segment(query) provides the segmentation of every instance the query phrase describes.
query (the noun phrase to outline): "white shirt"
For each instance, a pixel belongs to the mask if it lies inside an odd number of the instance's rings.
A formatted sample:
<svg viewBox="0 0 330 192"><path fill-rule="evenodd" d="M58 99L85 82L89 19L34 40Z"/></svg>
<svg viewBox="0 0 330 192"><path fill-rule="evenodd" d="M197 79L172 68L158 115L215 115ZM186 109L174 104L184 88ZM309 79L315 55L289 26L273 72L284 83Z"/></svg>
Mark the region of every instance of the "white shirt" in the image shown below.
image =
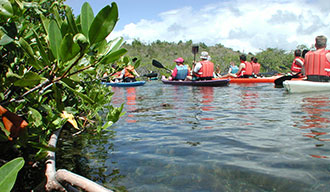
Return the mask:
<svg viewBox="0 0 330 192"><path fill-rule="evenodd" d="M197 72L201 69L202 65L199 61L197 64L196 62L196 64L193 71L196 73L199 73Z"/></svg>

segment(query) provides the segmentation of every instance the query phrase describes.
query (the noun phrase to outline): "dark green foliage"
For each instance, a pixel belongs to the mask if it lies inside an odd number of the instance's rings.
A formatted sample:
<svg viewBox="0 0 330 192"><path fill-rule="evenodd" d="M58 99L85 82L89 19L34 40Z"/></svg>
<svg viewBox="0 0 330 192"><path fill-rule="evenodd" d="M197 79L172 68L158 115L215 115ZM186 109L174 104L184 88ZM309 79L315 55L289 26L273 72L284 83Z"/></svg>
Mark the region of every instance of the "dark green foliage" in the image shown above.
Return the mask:
<svg viewBox="0 0 330 192"><path fill-rule="evenodd" d="M0 156L3 161L8 161L17 156L23 156L25 161L31 163L24 166L23 173L28 173L27 169L31 169L34 162L43 161L47 150L56 150L47 146L48 139L54 131L68 124L77 129L88 129L92 132L99 132L107 129L121 117L123 107L114 107L110 105L112 96L111 87L102 86L99 78L109 69L116 71L108 66L116 62L121 68L129 63L131 59L122 56L128 51L120 47L123 42L121 38L107 43L106 37L110 34L118 19L118 9L116 3L107 6L98 13L95 18L89 4L85 3L80 17L75 18L72 13L71 8L63 4L63 1L36 1L23 3L19 1L1 0L0 9L1 20L0 39L0 105L9 111L18 115L28 122L27 128L9 141L6 125L0 119ZM16 191L30 191L32 186L22 176L18 179L20 183Z"/></svg>
<svg viewBox="0 0 330 192"><path fill-rule="evenodd" d="M139 72L143 74L151 71L156 71L162 74L166 74L166 71L155 67L151 65L153 59L155 59L163 64L167 68L172 69L176 66L174 60L178 57L182 57L185 59L185 63L192 66L194 55L191 47L195 45L192 41L174 43L164 42L158 40L148 45L143 43L138 40L134 40L131 44L126 44L122 46L128 50L128 55L132 57L138 57L141 61ZM293 59L293 52L288 53L283 50L271 48L268 49L253 55L251 53L247 54L247 60L249 61L252 56L258 57L258 62L261 63L261 72L271 72L269 71L288 72L278 66L284 66L289 68ZM220 67L222 73L226 73L229 67L231 61L233 61L239 66L239 55L243 53L225 47L221 44L217 44L213 46L208 46L203 43L197 44L199 47L199 52L196 56L196 60L199 60L200 52L203 51L208 51L216 67Z"/></svg>

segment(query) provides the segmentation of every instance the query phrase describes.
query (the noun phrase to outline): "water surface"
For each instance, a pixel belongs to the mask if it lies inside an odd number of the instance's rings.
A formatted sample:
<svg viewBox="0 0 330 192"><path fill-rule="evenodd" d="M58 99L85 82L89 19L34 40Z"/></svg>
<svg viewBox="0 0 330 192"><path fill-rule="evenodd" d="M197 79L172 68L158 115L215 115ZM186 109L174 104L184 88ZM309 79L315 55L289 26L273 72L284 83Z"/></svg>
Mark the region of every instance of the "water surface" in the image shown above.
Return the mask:
<svg viewBox="0 0 330 192"><path fill-rule="evenodd" d="M127 88L114 88L113 105L117 106L125 102L125 109L126 113L113 127L114 133L109 132L104 135L95 139L89 137L88 145L83 147L82 152L85 156L89 169L86 173L88 177L109 187L115 186L128 191L330 191L330 135L330 97L329 93L296 94L292 95L288 94L282 89L275 89L272 84L254 84L242 85L232 84L227 87L196 87L165 85L160 82L152 81L141 87Z"/></svg>

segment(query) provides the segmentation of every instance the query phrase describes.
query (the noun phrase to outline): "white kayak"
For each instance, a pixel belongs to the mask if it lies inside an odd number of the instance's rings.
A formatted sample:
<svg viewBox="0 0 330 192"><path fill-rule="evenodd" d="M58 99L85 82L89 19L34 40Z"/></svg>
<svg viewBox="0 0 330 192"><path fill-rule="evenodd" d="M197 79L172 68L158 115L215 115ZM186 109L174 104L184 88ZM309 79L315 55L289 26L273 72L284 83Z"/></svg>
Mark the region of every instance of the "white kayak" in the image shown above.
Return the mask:
<svg viewBox="0 0 330 192"><path fill-rule="evenodd" d="M315 92L326 91L330 91L330 82L317 82L302 80L298 81L292 80L287 80L289 81L284 81L283 84L284 88L290 93L300 93Z"/></svg>

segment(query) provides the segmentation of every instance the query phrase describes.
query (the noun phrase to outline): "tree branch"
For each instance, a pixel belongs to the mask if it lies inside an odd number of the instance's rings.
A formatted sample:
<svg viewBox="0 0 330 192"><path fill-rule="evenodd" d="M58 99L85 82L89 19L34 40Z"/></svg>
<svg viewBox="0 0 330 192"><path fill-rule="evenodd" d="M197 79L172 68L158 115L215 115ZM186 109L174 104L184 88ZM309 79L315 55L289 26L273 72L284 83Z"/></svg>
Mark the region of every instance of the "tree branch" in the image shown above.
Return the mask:
<svg viewBox="0 0 330 192"><path fill-rule="evenodd" d="M58 169L60 170L56 171L55 160L55 152L51 151L46 152L48 153L46 163L46 169L45 174L47 179L45 187L46 191L50 191L55 190L63 192L70 191L80 191L75 188L76 187L77 187L86 191L87 192L112 192L111 190L107 189L100 185L86 178L63 169ZM62 128L55 131L50 138L49 143L48 141L48 146L53 147L55 148Z"/></svg>

